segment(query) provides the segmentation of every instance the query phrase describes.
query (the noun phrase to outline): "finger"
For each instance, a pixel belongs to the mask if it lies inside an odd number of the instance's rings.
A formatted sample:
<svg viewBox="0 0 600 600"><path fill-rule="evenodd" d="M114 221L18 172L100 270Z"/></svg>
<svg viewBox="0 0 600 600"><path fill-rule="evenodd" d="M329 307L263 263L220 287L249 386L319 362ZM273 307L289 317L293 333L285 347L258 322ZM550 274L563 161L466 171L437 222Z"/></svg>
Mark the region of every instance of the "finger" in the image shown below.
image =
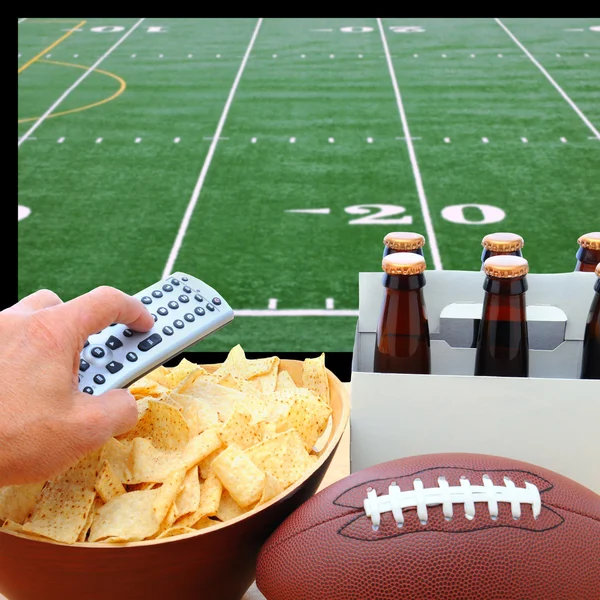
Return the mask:
<svg viewBox="0 0 600 600"><path fill-rule="evenodd" d="M106 426L110 432L110 436L115 436L120 435L129 431L137 424L138 418L137 402L131 393L123 389L119 389L103 393L95 399L103 404L104 411L107 416L107 421Z"/></svg>
<svg viewBox="0 0 600 600"><path fill-rule="evenodd" d="M80 335L85 339L90 335L107 327L113 322L125 324L134 331L148 331L154 324L153 318L141 301L114 288L107 286L101 286L85 294L54 308L55 314L58 314L76 328Z"/></svg>
<svg viewBox="0 0 600 600"><path fill-rule="evenodd" d="M32 312L62 304L62 301L59 296L50 290L46 289L41 289L27 296L11 307L7 310L12 310L24 312Z"/></svg>

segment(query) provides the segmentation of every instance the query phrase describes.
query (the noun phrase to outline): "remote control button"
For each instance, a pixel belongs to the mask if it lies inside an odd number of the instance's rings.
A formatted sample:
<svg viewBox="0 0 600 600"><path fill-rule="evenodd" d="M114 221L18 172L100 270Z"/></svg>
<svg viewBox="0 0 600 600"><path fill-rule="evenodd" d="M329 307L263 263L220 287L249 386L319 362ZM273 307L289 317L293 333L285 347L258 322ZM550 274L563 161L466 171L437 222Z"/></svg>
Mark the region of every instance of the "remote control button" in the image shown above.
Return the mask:
<svg viewBox="0 0 600 600"><path fill-rule="evenodd" d="M204 298L199 294L197 294L193 297L199 302L203 302L204 300Z"/></svg>
<svg viewBox="0 0 600 600"><path fill-rule="evenodd" d="M162 330L162 331L164 334L169 336L173 334L174 332L174 330L169 326L165 326Z"/></svg>
<svg viewBox="0 0 600 600"><path fill-rule="evenodd" d="M106 380L104 376L100 374L96 374L93 379L96 384L104 384Z"/></svg>
<svg viewBox="0 0 600 600"><path fill-rule="evenodd" d="M93 395L94 392L92 388L88 386L85 386L82 391L85 393L92 395Z"/></svg>
<svg viewBox="0 0 600 600"><path fill-rule="evenodd" d="M199 316L204 316L205 314L205 310L201 307L196 307L194 310L195 313Z"/></svg>
<svg viewBox="0 0 600 600"><path fill-rule="evenodd" d="M179 286L180 284L180 282L176 279L171 279L171 284L176 285L174 286Z"/></svg>
<svg viewBox="0 0 600 600"><path fill-rule="evenodd" d="M142 303L148 305L152 303L152 299L150 298L151 297L145 296L141 298Z"/></svg>
<svg viewBox="0 0 600 600"><path fill-rule="evenodd" d="M86 348L90 344L89 340L86 340L83 347Z"/></svg>
<svg viewBox="0 0 600 600"><path fill-rule="evenodd" d="M83 372L85 372L90 366L88 362L83 359L80 359L80 363L79 370Z"/></svg>
<svg viewBox="0 0 600 600"><path fill-rule="evenodd" d="M214 304L218 306L221 305L221 299L217 297L216 297L212 299L213 304Z"/></svg>
<svg viewBox="0 0 600 600"><path fill-rule="evenodd" d="M166 292L172 292L173 290L173 286L169 284L164 284L162 287L162 289Z"/></svg>
<svg viewBox="0 0 600 600"><path fill-rule="evenodd" d="M185 295L180 295L178 298L180 302L184 303L188 303L189 301L189 297Z"/></svg>
<svg viewBox="0 0 600 600"><path fill-rule="evenodd" d="M133 335L133 331L129 329L125 329L123 332L123 335L126 337L132 337Z"/></svg>
<svg viewBox="0 0 600 600"><path fill-rule="evenodd" d="M138 359L137 355L133 352L128 352L126 355L126 359L130 362L136 362Z"/></svg>
<svg viewBox="0 0 600 600"><path fill-rule="evenodd" d="M168 304L169 308L173 309L174 310L178 308L179 308L179 304L175 301L170 301Z"/></svg>
<svg viewBox="0 0 600 600"><path fill-rule="evenodd" d="M111 373L115 373L119 371L123 368L123 364L120 363L116 361L111 361L106 365L106 369Z"/></svg>
<svg viewBox="0 0 600 600"><path fill-rule="evenodd" d="M195 319L194 315L190 313L186 313L184 316L184 319L188 322L193 322Z"/></svg>
<svg viewBox="0 0 600 600"><path fill-rule="evenodd" d="M175 323L173 323L176 328L181 329L184 327L184 322L178 319L173 322Z"/></svg>
<svg viewBox="0 0 600 600"><path fill-rule="evenodd" d="M95 358L102 358L105 356L105 352L103 348L99 347L94 347L91 351L92 356Z"/></svg>
<svg viewBox="0 0 600 600"><path fill-rule="evenodd" d="M164 316L165 316L168 314L168 310L165 308L163 307L159 307L157 311L159 315Z"/></svg>
<svg viewBox="0 0 600 600"><path fill-rule="evenodd" d="M191 294L193 289L188 286L186 284L183 288L183 291L189 294Z"/></svg>
<svg viewBox="0 0 600 600"><path fill-rule="evenodd" d="M152 313L152 316L155 322L159 319L158 318L156 314Z"/></svg>
<svg viewBox="0 0 600 600"><path fill-rule="evenodd" d="M211 310L211 312L215 310L215 308L211 303L207 303L206 307L210 312Z"/></svg>
<svg viewBox="0 0 600 600"><path fill-rule="evenodd" d="M182 281L186 282L188 281L188 277L181 277Z"/></svg>
<svg viewBox="0 0 600 600"><path fill-rule="evenodd" d="M106 346L110 348L111 350L115 350L123 346L123 343L117 338L113 336L111 336L106 342Z"/></svg>
<svg viewBox="0 0 600 600"><path fill-rule="evenodd" d="M160 290L155 290L153 291L152 292L152 296L155 298L160 298L164 296Z"/></svg>
<svg viewBox="0 0 600 600"><path fill-rule="evenodd" d="M152 348L158 344L162 341L162 337L157 333L151 335L147 338L138 344L138 349L145 352Z"/></svg>

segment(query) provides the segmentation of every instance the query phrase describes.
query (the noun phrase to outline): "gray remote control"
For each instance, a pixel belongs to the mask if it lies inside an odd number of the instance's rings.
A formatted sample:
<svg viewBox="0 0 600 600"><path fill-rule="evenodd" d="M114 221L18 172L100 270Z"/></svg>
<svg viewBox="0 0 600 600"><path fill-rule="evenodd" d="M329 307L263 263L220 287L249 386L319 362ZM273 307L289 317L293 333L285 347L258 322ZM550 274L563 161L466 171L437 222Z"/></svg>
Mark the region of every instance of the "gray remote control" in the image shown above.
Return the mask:
<svg viewBox="0 0 600 600"><path fill-rule="evenodd" d="M155 324L149 332L135 332L120 324L113 324L102 331L89 337L80 355L79 390L89 394L98 394L116 388L124 388L198 341L230 322L234 316L233 310L218 292L197 278L182 272L178 272L134 295L142 301L154 317Z"/></svg>

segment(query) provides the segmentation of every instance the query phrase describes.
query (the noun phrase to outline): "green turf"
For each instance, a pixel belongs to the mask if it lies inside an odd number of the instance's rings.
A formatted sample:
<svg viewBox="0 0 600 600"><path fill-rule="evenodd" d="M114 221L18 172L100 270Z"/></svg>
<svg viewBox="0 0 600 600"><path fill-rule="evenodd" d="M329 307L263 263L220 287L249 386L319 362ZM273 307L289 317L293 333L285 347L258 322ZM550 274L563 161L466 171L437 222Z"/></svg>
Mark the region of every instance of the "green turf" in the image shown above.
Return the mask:
<svg viewBox="0 0 600 600"><path fill-rule="evenodd" d="M334 298L336 309L357 309L358 272L379 270L383 235L400 228L427 233L405 140L389 71L376 19L266 19L261 27L231 107L174 269L194 273L222 292L235 309L266 309L270 298L277 298L279 309L325 309L325 298ZM209 149L213 135L257 21L253 19L148 19L98 67L125 80L126 92L102 106L47 119L19 149L19 202L33 211L19 226L19 298L45 286L67 299L105 283L133 293L160 278ZM494 230L517 231L527 240L524 252L535 272L572 271L578 235L598 228L600 143L576 113L493 19L384 19L383 24L414 145L444 269L479 269L480 237ZM549 72L594 125L600 126L598 97L600 32L590 30L600 19L502 19L505 24ZM240 317L195 349L223 351L240 342L247 351L351 351L355 317ZM37 61L19 75L19 119L41 115L84 70ZM86 25L52 50L48 60L90 66L126 32L94 33L89 28L105 25L133 26L137 19L86 19ZM33 19L19 25L19 67L58 38L70 24L40 23ZM93 72L56 110L76 109L109 97L120 85L113 77ZM382 203L402 207L412 224L351 225L347 207ZM489 204L506 212L504 221L486 225L449 223L441 214L448 205ZM301 208L330 208L328 215L286 213ZM423 32L399 33L389 28L421 25ZM340 31L349 26L373 28L363 33ZM165 26L166 33L148 33L151 26ZM30 122L18 125L20 137L32 126ZM477 209L465 213L471 220L481 218ZM430 239L425 256L433 268Z"/></svg>

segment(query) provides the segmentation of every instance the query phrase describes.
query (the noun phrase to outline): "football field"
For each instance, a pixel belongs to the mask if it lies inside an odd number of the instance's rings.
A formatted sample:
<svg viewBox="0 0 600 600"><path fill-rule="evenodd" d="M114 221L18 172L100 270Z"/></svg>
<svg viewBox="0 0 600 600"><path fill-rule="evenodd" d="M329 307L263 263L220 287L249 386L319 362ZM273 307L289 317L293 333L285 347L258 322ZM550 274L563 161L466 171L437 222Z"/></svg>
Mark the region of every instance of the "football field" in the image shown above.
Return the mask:
<svg viewBox="0 0 600 600"><path fill-rule="evenodd" d="M358 304L358 272L380 270L384 234L396 230L420 231L426 238L425 255L429 269L480 269L481 237L496 230L522 234L532 273L572 271L579 235L600 228L600 19L102 19L21 18L18 24L18 298L42 288L53 289L64 301L100 285L111 285L133 294L174 271L187 271L220 291L236 311L235 321L193 349L225 352L239 342L246 351L275 352L352 351Z"/></svg>

